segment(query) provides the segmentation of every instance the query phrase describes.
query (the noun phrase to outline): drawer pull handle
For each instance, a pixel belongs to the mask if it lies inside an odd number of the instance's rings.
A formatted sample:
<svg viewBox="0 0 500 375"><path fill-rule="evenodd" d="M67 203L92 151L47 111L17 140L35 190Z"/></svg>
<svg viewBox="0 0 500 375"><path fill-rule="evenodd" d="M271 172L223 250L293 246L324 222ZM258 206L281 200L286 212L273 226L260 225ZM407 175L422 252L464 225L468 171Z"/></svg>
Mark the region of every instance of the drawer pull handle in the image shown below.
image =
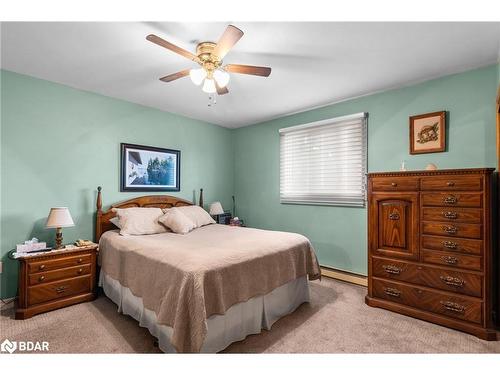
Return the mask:
<svg viewBox="0 0 500 375"><path fill-rule="evenodd" d="M456 287L462 287L465 285L465 281L459 278L450 276L440 276L440 278L445 284Z"/></svg>
<svg viewBox="0 0 500 375"><path fill-rule="evenodd" d="M458 200L456 197L452 196L448 196L444 198L443 201L444 204L455 204L459 201Z"/></svg>
<svg viewBox="0 0 500 375"><path fill-rule="evenodd" d="M59 294L64 292L67 288L67 286L62 286L55 288L56 293L58 293Z"/></svg>
<svg viewBox="0 0 500 375"><path fill-rule="evenodd" d="M39 270L44 270L46 266L42 264L42 265L39 266Z"/></svg>
<svg viewBox="0 0 500 375"><path fill-rule="evenodd" d="M398 213L392 213L389 215L389 219L392 220L399 220L400 216Z"/></svg>
<svg viewBox="0 0 500 375"><path fill-rule="evenodd" d="M80 257L77 262L80 263L84 262L83 261L82 257L81 259Z"/></svg>
<svg viewBox="0 0 500 375"><path fill-rule="evenodd" d="M444 232L448 233L449 234L456 234L458 230L458 228L453 226L443 226L442 228Z"/></svg>
<svg viewBox="0 0 500 375"><path fill-rule="evenodd" d="M443 241L443 247L447 248L448 249L457 249L458 244L452 241Z"/></svg>
<svg viewBox="0 0 500 375"><path fill-rule="evenodd" d="M396 275L401 273L402 269L396 266L392 265L383 265L382 267L385 271L387 273L392 274L396 274Z"/></svg>
<svg viewBox="0 0 500 375"><path fill-rule="evenodd" d="M78 274L80 274L84 271L83 270L81 267L78 271Z"/></svg>
<svg viewBox="0 0 500 375"><path fill-rule="evenodd" d="M451 187L455 186L455 182L451 181L449 181L445 184L450 187Z"/></svg>
<svg viewBox="0 0 500 375"><path fill-rule="evenodd" d="M449 264L456 264L458 262L458 258L451 256L444 256L440 258L446 263Z"/></svg>
<svg viewBox="0 0 500 375"><path fill-rule="evenodd" d="M393 297L397 297L399 298L402 292L397 289L393 288L384 288L384 290L385 294Z"/></svg>
<svg viewBox="0 0 500 375"><path fill-rule="evenodd" d="M38 278L39 282L41 282L45 280L45 276L41 275L43 276L41 276Z"/></svg>
<svg viewBox="0 0 500 375"><path fill-rule="evenodd" d="M448 212L442 212L443 216L448 219L457 219L458 217L458 213L456 212L450 211L446 211Z"/></svg>
<svg viewBox="0 0 500 375"><path fill-rule="evenodd" d="M463 314L465 311L466 307L462 305L449 301L440 301L440 302L446 310L454 312Z"/></svg>
<svg viewBox="0 0 500 375"><path fill-rule="evenodd" d="M397 183L393 182L391 184L392 187L397 187Z"/></svg>

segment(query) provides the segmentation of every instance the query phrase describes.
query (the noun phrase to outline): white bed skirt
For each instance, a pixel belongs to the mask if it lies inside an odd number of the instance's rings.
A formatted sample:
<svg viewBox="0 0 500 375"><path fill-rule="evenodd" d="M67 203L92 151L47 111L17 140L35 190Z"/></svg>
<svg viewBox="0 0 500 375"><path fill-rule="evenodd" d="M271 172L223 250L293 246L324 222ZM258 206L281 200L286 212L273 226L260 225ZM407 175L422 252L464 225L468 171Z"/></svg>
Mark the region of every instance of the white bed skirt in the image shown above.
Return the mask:
<svg viewBox="0 0 500 375"><path fill-rule="evenodd" d="M212 315L207 320L208 332L201 350L202 353L215 353L221 351L233 342L243 340L247 335L260 333L263 328L269 330L274 323L282 317L291 313L304 302L309 302L310 298L307 276L305 276L291 281L277 288L265 295L252 298L247 301L231 306L224 315ZM177 353L170 341L173 331L171 327L158 324L155 312L144 308L142 298L133 295L129 289L123 286L116 280L108 276L101 270L99 281L99 286L103 287L104 292L118 307L118 311L132 317L138 321L140 326L148 328L149 332L158 339L159 347L164 353Z"/></svg>

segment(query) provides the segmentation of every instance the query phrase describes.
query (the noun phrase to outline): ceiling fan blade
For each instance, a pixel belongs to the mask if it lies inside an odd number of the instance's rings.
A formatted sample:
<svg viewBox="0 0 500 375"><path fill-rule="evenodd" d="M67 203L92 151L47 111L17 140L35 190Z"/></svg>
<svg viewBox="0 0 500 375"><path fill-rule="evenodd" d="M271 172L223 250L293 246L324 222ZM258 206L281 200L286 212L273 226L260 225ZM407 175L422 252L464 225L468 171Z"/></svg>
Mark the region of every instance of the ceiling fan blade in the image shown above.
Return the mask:
<svg viewBox="0 0 500 375"><path fill-rule="evenodd" d="M229 64L224 67L224 68L227 72L243 74L255 75L259 76L268 77L271 73L271 68L269 67L264 67L247 65L235 64Z"/></svg>
<svg viewBox="0 0 500 375"><path fill-rule="evenodd" d="M216 81L215 83L218 96L219 95L224 95L228 93L229 93L229 91L226 86L222 87L220 87L217 83Z"/></svg>
<svg viewBox="0 0 500 375"><path fill-rule="evenodd" d="M198 57L192 53L165 40L153 34L150 34L145 38L149 41L170 50L191 60L197 62L199 61Z"/></svg>
<svg viewBox="0 0 500 375"><path fill-rule="evenodd" d="M174 73L160 78L161 81L166 82L170 82L180 78L182 78L189 75L190 71L190 69L185 69L185 70Z"/></svg>
<svg viewBox="0 0 500 375"><path fill-rule="evenodd" d="M230 50L239 40L243 35L243 31L232 25L228 25L222 36L220 38L213 52L217 56L218 56L221 61Z"/></svg>

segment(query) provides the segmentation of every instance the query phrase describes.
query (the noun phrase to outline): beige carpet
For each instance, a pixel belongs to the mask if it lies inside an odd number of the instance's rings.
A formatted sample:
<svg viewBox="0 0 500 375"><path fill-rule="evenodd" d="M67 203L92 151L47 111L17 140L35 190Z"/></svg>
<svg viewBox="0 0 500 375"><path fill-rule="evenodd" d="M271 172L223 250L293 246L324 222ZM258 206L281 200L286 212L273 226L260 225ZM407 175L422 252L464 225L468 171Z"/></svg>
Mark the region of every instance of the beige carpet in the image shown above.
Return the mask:
<svg viewBox="0 0 500 375"><path fill-rule="evenodd" d="M232 344L223 352L234 353L500 353L500 342L483 341L473 336L383 310L368 307L364 303L365 288L325 278L320 282L311 282L312 302L301 306L292 314L279 320L270 331L248 337L243 341ZM41 340L50 342L50 352L69 353L142 353L158 352L148 331L139 327L136 321L129 317L119 314L115 305L102 295L96 301L77 305L40 315L24 321L13 320L13 306L3 306L0 321L0 342L7 338L11 340Z"/></svg>

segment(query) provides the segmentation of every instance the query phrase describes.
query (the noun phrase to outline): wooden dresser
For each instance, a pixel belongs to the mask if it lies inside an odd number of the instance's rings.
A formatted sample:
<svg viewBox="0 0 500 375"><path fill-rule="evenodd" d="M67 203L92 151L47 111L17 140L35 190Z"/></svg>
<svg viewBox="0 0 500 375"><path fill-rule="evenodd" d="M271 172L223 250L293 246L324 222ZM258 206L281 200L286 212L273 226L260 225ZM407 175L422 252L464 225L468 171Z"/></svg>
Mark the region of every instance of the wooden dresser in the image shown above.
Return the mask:
<svg viewBox="0 0 500 375"><path fill-rule="evenodd" d="M95 299L96 275L96 259L97 245L83 247L57 251L19 258L20 263L19 278L19 296L16 311L16 319L24 319L29 318L36 314L56 309L78 303Z"/></svg>
<svg viewBox="0 0 500 375"><path fill-rule="evenodd" d="M367 305L383 308L470 333L486 340L495 340L495 296L497 284L497 250L493 248L492 224L493 218L493 169L465 169L411 172L372 173L368 175L368 257L369 269Z"/></svg>

